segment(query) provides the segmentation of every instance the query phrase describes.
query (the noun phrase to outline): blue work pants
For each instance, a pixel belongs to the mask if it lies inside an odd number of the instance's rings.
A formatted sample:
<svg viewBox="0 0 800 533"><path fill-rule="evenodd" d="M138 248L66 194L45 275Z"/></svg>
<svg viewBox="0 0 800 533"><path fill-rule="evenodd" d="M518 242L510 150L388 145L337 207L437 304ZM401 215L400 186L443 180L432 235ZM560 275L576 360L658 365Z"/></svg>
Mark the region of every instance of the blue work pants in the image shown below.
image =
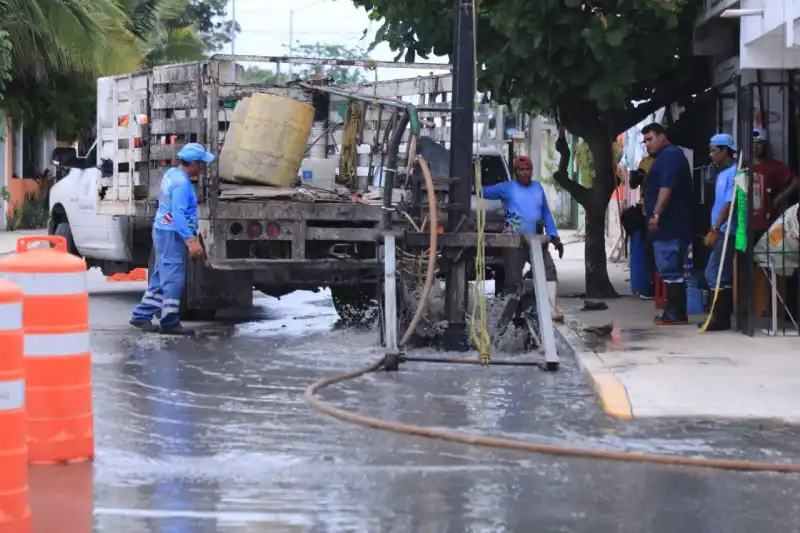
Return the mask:
<svg viewBox="0 0 800 533"><path fill-rule="evenodd" d="M712 290L716 287L717 279L720 269L722 270L719 289L731 289L733 280L733 264L735 249L735 235L729 235L727 247L723 258L724 233L721 233L709 257L705 271L705 276L708 287Z"/></svg>
<svg viewBox="0 0 800 533"><path fill-rule="evenodd" d="M688 239L668 239L653 241L653 248L655 263L660 275L662 282L667 283L684 283L684 263L688 247Z"/></svg>
<svg viewBox="0 0 800 533"><path fill-rule="evenodd" d="M143 320L150 321L157 311L161 310L161 318L160 323L162 328L170 328L180 324L179 308L181 298L184 288L187 264L187 248L185 242L177 232L161 229L153 229L152 238L155 251L155 262L153 271L149 273L149 280L148 287L141 301L133 311L133 320Z"/></svg>

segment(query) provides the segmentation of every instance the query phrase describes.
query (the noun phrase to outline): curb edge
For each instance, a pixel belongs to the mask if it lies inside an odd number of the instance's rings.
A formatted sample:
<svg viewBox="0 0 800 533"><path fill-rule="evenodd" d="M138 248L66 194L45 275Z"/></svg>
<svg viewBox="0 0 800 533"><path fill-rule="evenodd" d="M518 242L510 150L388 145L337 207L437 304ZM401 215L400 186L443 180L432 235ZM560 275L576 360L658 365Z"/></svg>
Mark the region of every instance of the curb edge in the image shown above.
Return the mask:
<svg viewBox="0 0 800 533"><path fill-rule="evenodd" d="M587 378L588 384L597 397L600 404L605 413L616 418L629 420L634 418L632 405L624 384L595 352L587 348L584 341L575 331L565 324L554 324L559 350L572 355L576 360Z"/></svg>

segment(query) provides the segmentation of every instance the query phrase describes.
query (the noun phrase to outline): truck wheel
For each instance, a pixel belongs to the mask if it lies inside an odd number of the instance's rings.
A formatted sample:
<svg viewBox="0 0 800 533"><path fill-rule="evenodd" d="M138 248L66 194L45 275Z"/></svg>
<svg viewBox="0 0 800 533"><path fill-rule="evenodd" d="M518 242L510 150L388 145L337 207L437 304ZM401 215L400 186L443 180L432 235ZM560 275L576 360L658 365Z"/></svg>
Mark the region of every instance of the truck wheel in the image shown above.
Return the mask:
<svg viewBox="0 0 800 533"><path fill-rule="evenodd" d="M60 236L65 238L67 242L67 251L73 255L80 256L80 255L75 245L70 226L69 222L62 222L57 225L54 234L56 236Z"/></svg>
<svg viewBox="0 0 800 533"><path fill-rule="evenodd" d="M179 312L181 319L189 321L206 321L211 320L216 316L216 309L189 309L186 292L184 289L184 293L181 298ZM148 282L150 274L154 269L155 263L155 254L154 247L151 247L151 250L148 263ZM188 268L187 270L187 277L188 275Z"/></svg>
<svg viewBox="0 0 800 533"><path fill-rule="evenodd" d="M334 307L345 327L367 327L372 325L379 316L380 311L376 301L377 295L377 285L340 286L332 287L331 290Z"/></svg>

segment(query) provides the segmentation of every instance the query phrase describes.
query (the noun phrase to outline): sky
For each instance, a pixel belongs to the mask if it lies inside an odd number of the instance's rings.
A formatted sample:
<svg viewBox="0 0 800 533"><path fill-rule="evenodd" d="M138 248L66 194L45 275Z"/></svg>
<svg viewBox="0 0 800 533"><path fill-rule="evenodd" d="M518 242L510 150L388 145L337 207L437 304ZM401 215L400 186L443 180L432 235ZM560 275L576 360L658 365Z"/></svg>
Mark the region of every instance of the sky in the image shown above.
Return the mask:
<svg viewBox="0 0 800 533"><path fill-rule="evenodd" d="M288 55L291 14L294 10L293 32L295 44L335 44L366 48L371 44L381 23L369 21L366 10L356 7L348 0L229 0L228 15L232 15L234 1L236 19L241 27L241 32L236 36L235 49L236 54ZM391 79L406 78L429 74L431 70L382 68L378 72L378 79ZM392 61L395 55L386 44L381 44L369 54L371 59L382 61ZM429 62L448 63L450 58L430 56ZM225 52L231 52L229 47Z"/></svg>

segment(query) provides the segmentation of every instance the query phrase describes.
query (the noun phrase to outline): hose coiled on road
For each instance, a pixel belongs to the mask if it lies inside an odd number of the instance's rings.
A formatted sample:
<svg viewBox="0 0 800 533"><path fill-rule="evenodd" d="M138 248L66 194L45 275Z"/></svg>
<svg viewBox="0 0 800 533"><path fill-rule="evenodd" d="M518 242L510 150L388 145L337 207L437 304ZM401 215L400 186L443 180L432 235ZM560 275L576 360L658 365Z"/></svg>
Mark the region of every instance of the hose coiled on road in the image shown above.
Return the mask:
<svg viewBox="0 0 800 533"><path fill-rule="evenodd" d="M606 451L521 441L497 437L473 435L452 430L430 428L381 419L347 411L325 403L316 396L322 390L333 385L353 380L383 369L383 359L363 368L351 372L322 379L312 384L305 390L304 397L311 408L342 421L363 427L428 438L492 448L566 457L575 457L627 462L660 464L678 466L684 466L736 471L789 473L800 473L800 464L780 464L755 461L671 456L667 455ZM477 360L462 360L451 361L456 364L480 364Z"/></svg>

